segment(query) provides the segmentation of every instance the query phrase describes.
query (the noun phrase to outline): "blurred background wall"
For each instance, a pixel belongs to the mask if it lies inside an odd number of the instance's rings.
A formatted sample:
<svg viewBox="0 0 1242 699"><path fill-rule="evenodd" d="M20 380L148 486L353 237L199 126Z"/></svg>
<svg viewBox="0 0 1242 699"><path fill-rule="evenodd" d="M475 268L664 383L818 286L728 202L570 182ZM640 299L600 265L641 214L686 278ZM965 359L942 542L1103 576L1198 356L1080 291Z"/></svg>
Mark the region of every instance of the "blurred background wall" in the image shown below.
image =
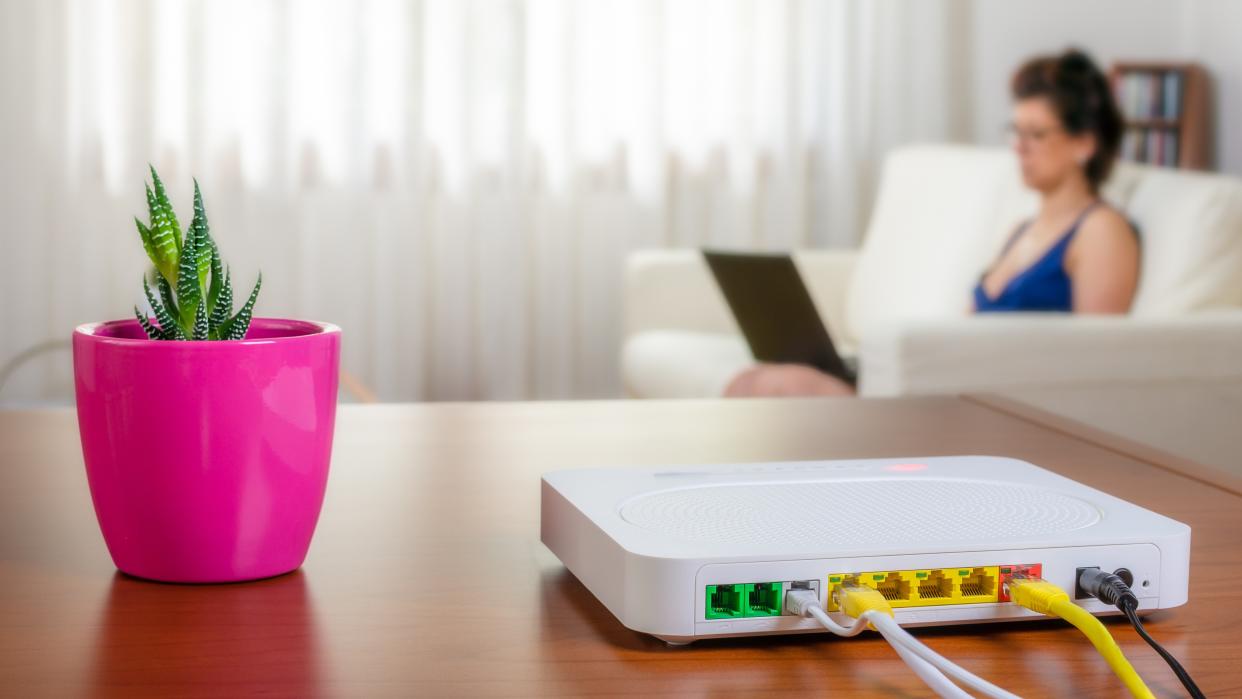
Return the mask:
<svg viewBox="0 0 1242 699"><path fill-rule="evenodd" d="M202 183L213 232L242 287L262 268L265 281L258 314L336 321L346 330L342 365L387 401L616 397L621 263L627 251L643 247L707 245L759 249L855 246L863 233L882 156L895 145L924 141L1003 142L1009 72L1026 56L1079 44L1100 59L1191 58L1207 65L1217 80L1219 168L1242 173L1242 135L1227 126L1242 121L1242 53L1229 30L1242 24L1242 9L1227 0L1055 1L949 0L509 0L250 0L0 0L0 364L35 346L50 348L15 371L0 394L7 403L72 400L71 373L63 342L76 323L128 316L141 297L142 254L131 216L145 216L142 183L148 162L158 167L186 221L192 175Z"/></svg>

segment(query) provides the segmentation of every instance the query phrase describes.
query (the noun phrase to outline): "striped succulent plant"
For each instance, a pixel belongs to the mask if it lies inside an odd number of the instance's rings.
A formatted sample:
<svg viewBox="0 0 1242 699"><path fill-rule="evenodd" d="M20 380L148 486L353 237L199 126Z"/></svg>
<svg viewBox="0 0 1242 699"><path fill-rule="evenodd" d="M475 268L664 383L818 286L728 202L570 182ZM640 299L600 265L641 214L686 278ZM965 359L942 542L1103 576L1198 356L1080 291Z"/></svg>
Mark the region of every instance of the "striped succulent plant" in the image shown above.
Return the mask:
<svg viewBox="0 0 1242 699"><path fill-rule="evenodd" d="M145 275L143 281L145 294L155 316L154 322L135 306L135 313L148 338L155 340L239 340L245 337L261 285L261 273L247 301L233 314L233 292L230 273L223 265L217 245L211 236L199 186L194 181L194 214L184 238L160 177L152 166L152 182L146 189L149 218L148 224L135 220L144 248L154 267L154 279L158 297Z"/></svg>

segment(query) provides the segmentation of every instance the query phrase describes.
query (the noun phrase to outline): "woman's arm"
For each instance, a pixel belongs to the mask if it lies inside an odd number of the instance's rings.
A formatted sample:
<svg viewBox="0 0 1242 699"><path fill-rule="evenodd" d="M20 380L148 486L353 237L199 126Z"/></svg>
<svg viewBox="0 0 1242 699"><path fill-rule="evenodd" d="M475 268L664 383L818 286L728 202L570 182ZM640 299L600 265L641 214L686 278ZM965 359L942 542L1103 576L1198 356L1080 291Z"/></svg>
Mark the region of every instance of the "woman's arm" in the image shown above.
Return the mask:
<svg viewBox="0 0 1242 699"><path fill-rule="evenodd" d="M1101 207L1087 216L1067 251L1065 266L1072 283L1073 313L1119 314L1128 312L1136 292L1139 273L1140 251L1137 236L1124 216L1112 209Z"/></svg>

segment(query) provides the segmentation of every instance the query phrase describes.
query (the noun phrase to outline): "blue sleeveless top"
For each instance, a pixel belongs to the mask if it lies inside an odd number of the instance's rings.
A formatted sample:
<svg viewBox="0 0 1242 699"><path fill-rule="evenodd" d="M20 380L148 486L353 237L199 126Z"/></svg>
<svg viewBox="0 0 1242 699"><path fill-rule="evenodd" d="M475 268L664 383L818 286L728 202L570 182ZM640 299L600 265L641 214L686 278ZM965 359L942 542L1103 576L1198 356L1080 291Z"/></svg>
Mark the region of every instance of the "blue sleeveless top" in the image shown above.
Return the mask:
<svg viewBox="0 0 1242 699"><path fill-rule="evenodd" d="M974 290L976 312L1035 311L1072 312L1072 282L1064 267L1064 259L1066 251L1085 216L1101 202L1097 201L1088 206L1074 221L1066 232L1044 255L1009 281L996 298L990 298L984 289L983 281L987 273L982 274ZM1017 229L996 259L1002 258L1028 225L1029 221Z"/></svg>

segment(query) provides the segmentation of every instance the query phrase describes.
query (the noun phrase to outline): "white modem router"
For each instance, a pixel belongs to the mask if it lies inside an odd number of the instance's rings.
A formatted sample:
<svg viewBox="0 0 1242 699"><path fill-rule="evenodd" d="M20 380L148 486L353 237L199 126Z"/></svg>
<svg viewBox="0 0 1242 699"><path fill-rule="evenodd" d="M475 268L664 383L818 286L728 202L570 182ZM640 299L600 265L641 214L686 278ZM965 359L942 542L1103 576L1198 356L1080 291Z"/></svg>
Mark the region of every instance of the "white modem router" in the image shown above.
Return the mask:
<svg viewBox="0 0 1242 699"><path fill-rule="evenodd" d="M711 637L823 631L817 621L786 612L783 598L790 589L814 589L828 612L837 612L832 589L850 581L878 588L893 605L897 622L911 626L954 624L1040 617L1008 600L1005 579L1018 573L1039 576L1071 591L1082 568L1097 567L1130 578L1143 611L1179 606L1187 600L1190 527L1020 460L990 456L946 457L792 462L629 469L570 470L546 474L542 482L542 541L626 627L678 644ZM1094 599L1075 601L1098 615L1118 610Z"/></svg>

